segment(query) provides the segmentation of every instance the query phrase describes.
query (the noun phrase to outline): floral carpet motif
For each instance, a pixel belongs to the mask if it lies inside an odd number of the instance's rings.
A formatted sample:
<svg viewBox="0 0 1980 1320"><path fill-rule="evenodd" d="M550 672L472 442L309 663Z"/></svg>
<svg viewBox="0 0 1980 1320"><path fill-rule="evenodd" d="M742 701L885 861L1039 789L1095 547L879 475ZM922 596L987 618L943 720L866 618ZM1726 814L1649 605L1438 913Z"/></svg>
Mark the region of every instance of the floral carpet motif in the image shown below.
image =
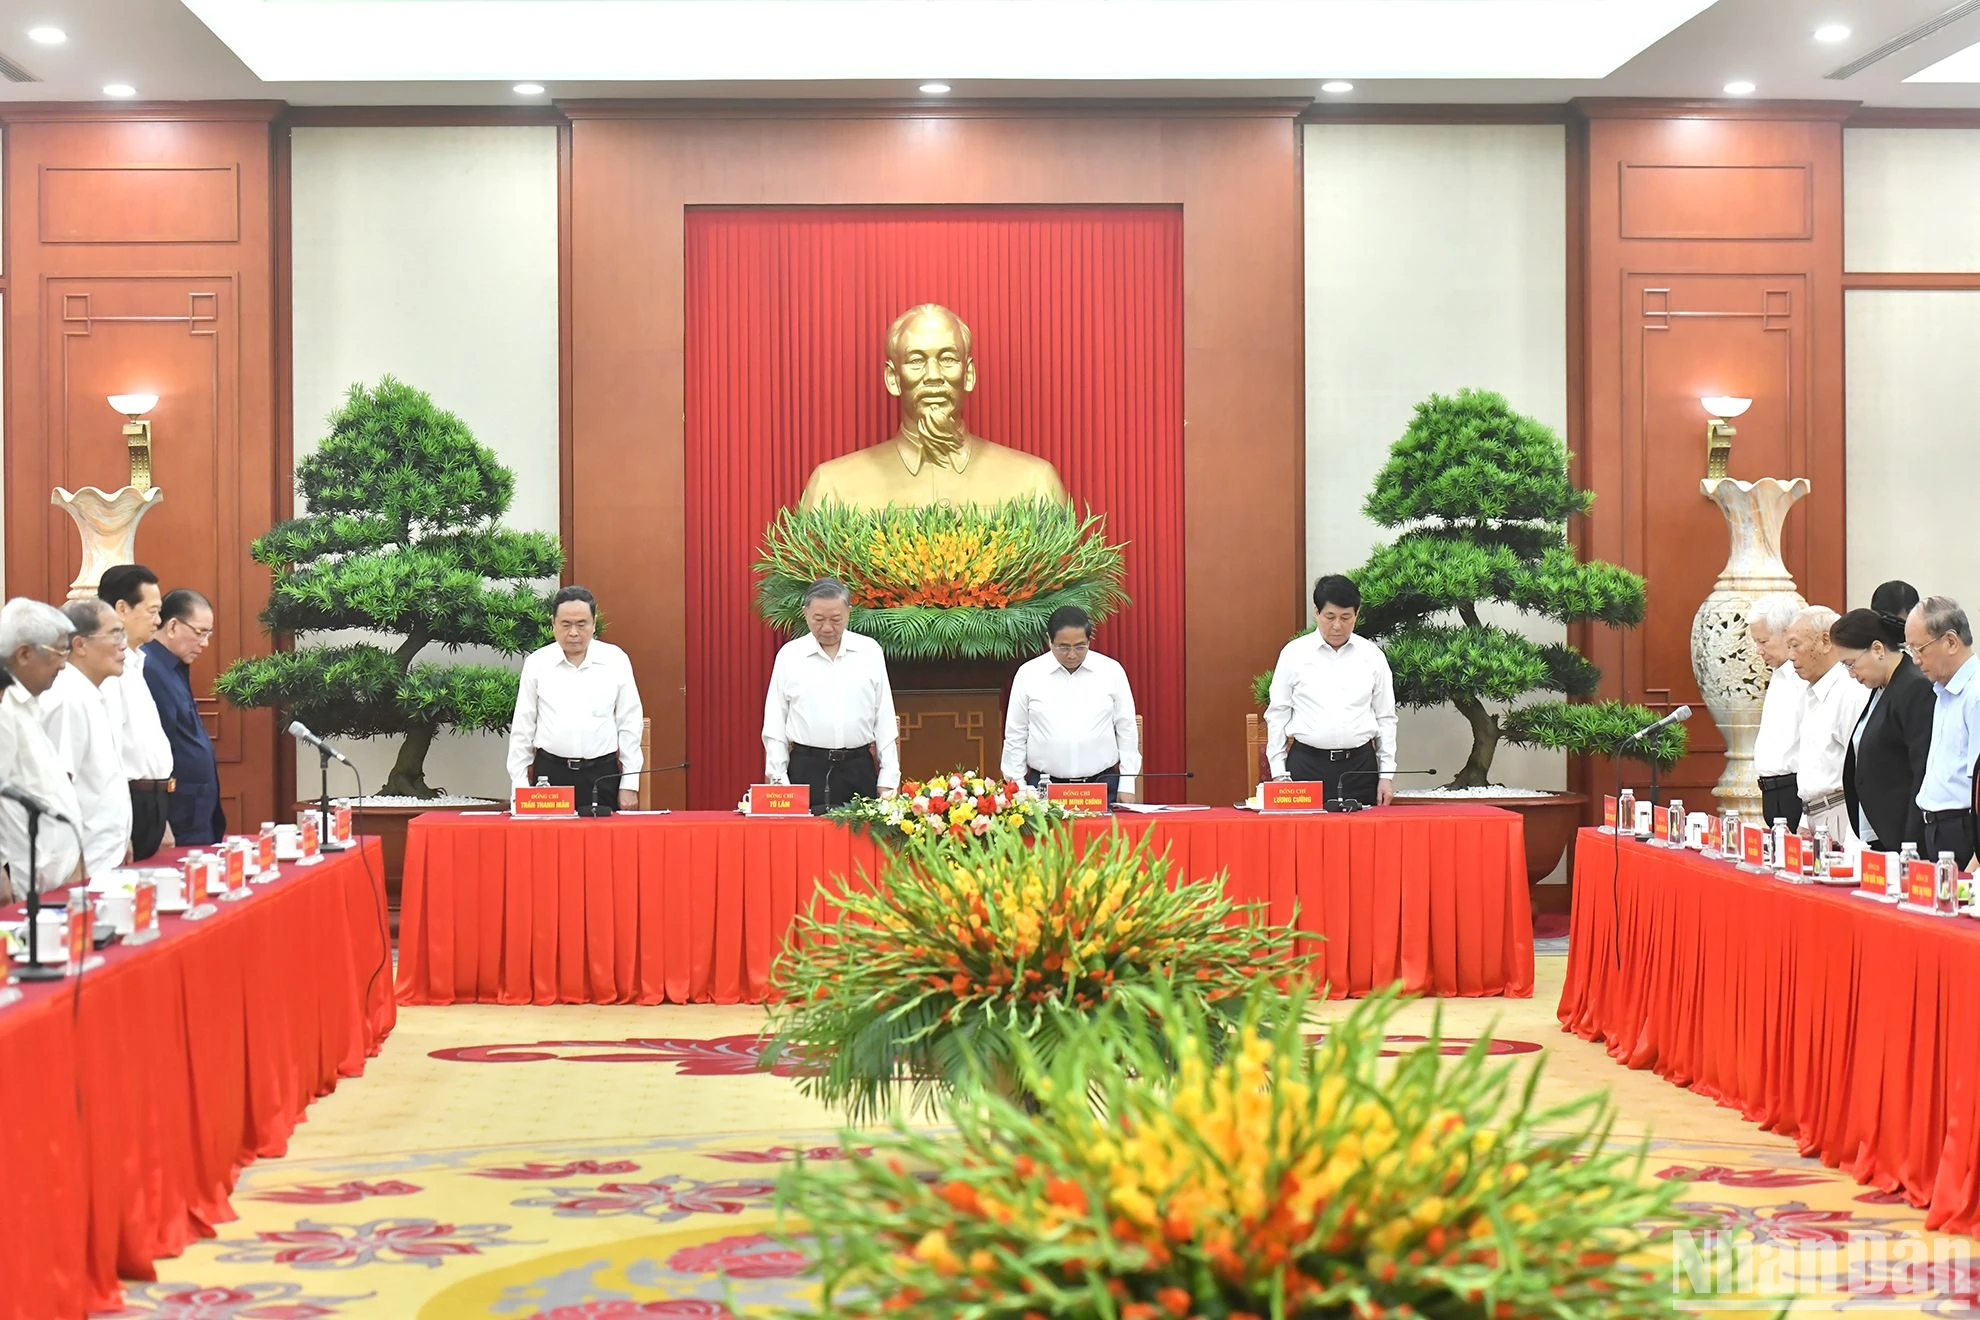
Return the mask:
<svg viewBox="0 0 1980 1320"><path fill-rule="evenodd" d="M127 1285L123 1316L186 1320L465 1320L602 1320L631 1317L737 1320L816 1306L817 1288L778 1221L774 1186L791 1162L847 1158L832 1116L801 1097L790 1079L757 1071L762 1011L749 1008L489 1008L412 1008L369 1071L311 1109L284 1158L250 1165L231 1199L239 1218L160 1266L160 1281ZM1544 1101L1555 1104L1600 1086L1615 1089L1624 1135L1647 1130L1652 1138L1644 1177L1688 1180L1684 1210L1700 1219L1705 1245L1787 1262L1798 1315L1837 1312L1980 1318L1980 1243L1922 1233L1922 1211L1796 1154L1793 1145L1655 1077L1618 1068L1600 1049L1560 1033L1552 1017L1559 976L1543 961L1534 1001L1470 1001L1442 1005L1447 1050L1489 1034L1515 1068L1545 1057ZM1913 1248L1872 1254L1841 1278L1819 1278L1821 1264L1866 1242ZM1398 1030L1428 1034L1432 1009L1410 1008ZM1696 1315L1754 1315L1755 1309L1698 1307ZM1397 1035L1398 1052L1424 1036ZM596 1062L671 1065L596 1068Z"/></svg>

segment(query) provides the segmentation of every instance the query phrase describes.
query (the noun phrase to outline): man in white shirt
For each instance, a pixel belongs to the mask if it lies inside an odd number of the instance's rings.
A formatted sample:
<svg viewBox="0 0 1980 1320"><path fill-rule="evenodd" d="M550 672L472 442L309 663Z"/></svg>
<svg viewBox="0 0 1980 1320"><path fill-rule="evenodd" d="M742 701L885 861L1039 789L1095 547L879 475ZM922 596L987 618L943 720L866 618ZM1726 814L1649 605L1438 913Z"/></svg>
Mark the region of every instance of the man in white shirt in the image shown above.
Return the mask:
<svg viewBox="0 0 1980 1320"><path fill-rule="evenodd" d="M1380 647L1354 634L1361 598L1357 585L1344 575L1327 575L1317 580L1313 593L1318 629L1286 644L1274 669L1266 717L1268 756L1273 779L1322 782L1327 803L1347 799L1386 806L1393 800L1397 722L1392 672Z"/></svg>
<svg viewBox="0 0 1980 1320"><path fill-rule="evenodd" d="M532 653L523 664L506 765L514 787L540 782L576 788L579 815L604 815L638 806L637 779L642 766L643 710L628 655L620 648L596 639L596 604L593 594L581 586L566 586L552 600L555 642ZM619 785L615 795L609 785L615 777Z"/></svg>
<svg viewBox="0 0 1980 1320"><path fill-rule="evenodd" d="M804 612L808 633L785 644L776 656L766 697L763 730L766 782L809 785L814 815L848 803L856 797L891 797L899 787L898 724L884 657L877 641L849 629L850 592L842 582L826 577L813 583L804 596Z"/></svg>
<svg viewBox="0 0 1980 1320"><path fill-rule="evenodd" d="M1117 662L1090 649L1093 627L1089 613L1075 605L1056 609L1048 620L1049 651L1019 667L1010 692L1001 765L1005 777L1037 784L1041 772L1054 782L1105 783L1110 806L1118 799L1135 800L1135 778L1141 770L1134 701L1124 670Z"/></svg>
<svg viewBox="0 0 1980 1320"><path fill-rule="evenodd" d="M1804 607L1797 597L1781 593L1759 597L1749 608L1748 631L1771 675L1764 697L1754 754L1754 767L1762 794L1764 822L1784 819L1791 830L1799 827L1802 811L1796 771L1802 715L1807 687L1788 658L1788 630Z"/></svg>
<svg viewBox="0 0 1980 1320"><path fill-rule="evenodd" d="M1830 632L1838 617L1834 610L1818 606L1802 610L1787 632L1789 658L1801 680L1807 684L1798 744L1797 783L1805 820L1814 826L1825 826L1830 840L1846 845L1854 839L1843 783L1843 768L1853 733L1871 694L1841 663Z"/></svg>
<svg viewBox="0 0 1980 1320"><path fill-rule="evenodd" d="M0 608L0 658L6 665L6 691L0 695L0 779L32 796L46 807L30 848L26 810L12 799L0 800L0 860L8 868L10 899L25 898L31 872L37 888L44 892L80 879L80 850L72 823L81 820L77 796L41 723L37 698L49 689L66 663L72 625L59 609L42 602L16 597Z"/></svg>
<svg viewBox="0 0 1980 1320"><path fill-rule="evenodd" d="M97 595L114 609L128 640L123 668L99 687L113 726L117 729L130 802L130 839L133 859L143 861L175 843L167 814L172 788L173 752L145 674L145 646L159 632L162 596L156 573L141 564L122 564L105 571Z"/></svg>
<svg viewBox="0 0 1980 1320"><path fill-rule="evenodd" d="M124 666L126 633L112 608L95 598L70 602L62 610L76 630L70 640L68 661L40 701L42 722L74 787L81 810L85 874L94 878L123 864L131 855L131 800L123 770L121 743L101 691L116 680Z"/></svg>

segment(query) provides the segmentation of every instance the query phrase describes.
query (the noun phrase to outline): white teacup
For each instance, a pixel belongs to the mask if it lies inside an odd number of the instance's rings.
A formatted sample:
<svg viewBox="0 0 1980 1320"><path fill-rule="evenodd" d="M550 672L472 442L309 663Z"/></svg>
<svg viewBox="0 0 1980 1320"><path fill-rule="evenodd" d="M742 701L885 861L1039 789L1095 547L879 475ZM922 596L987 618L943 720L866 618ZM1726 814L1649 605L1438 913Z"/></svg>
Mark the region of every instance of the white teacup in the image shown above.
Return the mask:
<svg viewBox="0 0 1980 1320"><path fill-rule="evenodd" d="M108 924L121 936L127 936L134 932L134 899L132 895L119 892L104 895L97 900L97 922Z"/></svg>

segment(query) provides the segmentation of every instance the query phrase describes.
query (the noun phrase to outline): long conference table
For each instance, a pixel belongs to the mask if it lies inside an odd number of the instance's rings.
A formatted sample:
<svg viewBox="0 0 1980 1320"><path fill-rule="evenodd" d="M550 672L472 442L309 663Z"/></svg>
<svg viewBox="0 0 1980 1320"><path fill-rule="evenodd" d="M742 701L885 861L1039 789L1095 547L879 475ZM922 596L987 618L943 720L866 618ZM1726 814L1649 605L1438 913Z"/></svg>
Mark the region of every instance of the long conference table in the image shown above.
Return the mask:
<svg viewBox="0 0 1980 1320"><path fill-rule="evenodd" d="M1834 889L1741 872L1732 863L1583 830L1576 851L1570 955L1558 1016L1566 1029L1605 1046L1612 1057L1719 1101L1765 1129L1793 1138L1803 1153L1926 1209L1926 1227L1970 1234L1980 1228L1980 921L1913 913Z"/></svg>
<svg viewBox="0 0 1980 1320"><path fill-rule="evenodd" d="M81 978L24 985L25 999L0 1009L0 1124L0 1319L64 1320L121 1306L119 1279L154 1280L154 1264L235 1217L228 1198L240 1169L253 1159L280 1156L309 1102L361 1071L395 1023L379 843L371 840L308 868L285 863L282 876L199 922L161 915L159 939L142 946L111 945Z"/></svg>
<svg viewBox="0 0 1980 1320"><path fill-rule="evenodd" d="M878 874L885 858L875 841L825 819L749 819L727 811L629 815L588 821L511 819L506 813L435 812L415 818L408 829L397 985L401 1004L762 1002L768 995L771 967L797 917L827 877ZM1223 882L1234 902L1264 904L1270 918L1325 937L1307 944L1314 974L1335 998L1363 994L1399 981L1408 992L1446 996L1531 996L1533 948L1520 816L1488 806L1395 807L1348 814L1263 817L1231 808L1080 819L1070 825L1085 840L1112 830L1147 835L1187 882Z"/></svg>

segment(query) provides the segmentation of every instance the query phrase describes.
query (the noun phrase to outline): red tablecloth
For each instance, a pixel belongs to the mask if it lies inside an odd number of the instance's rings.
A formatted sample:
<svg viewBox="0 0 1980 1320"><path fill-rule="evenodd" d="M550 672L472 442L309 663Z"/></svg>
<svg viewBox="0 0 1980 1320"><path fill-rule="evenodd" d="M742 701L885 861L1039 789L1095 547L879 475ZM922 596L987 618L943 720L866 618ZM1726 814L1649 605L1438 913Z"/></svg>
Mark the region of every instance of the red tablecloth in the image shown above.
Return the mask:
<svg viewBox="0 0 1980 1320"><path fill-rule="evenodd" d="M683 813L592 821L515 821L504 815L433 813L415 818L408 831L397 987L401 1003L760 1002L766 995L771 965L796 914L807 906L818 879L882 863L876 844L835 823L812 819L752 820L729 813ZM1110 828L1150 833L1188 879L1206 879L1225 871L1234 901L1270 903L1271 920L1291 923L1297 901L1300 928L1324 934L1315 965L1335 995L1362 994L1400 979L1411 993L1531 996L1533 955L1520 817L1490 807L1391 808L1348 815L1265 817L1230 809L1078 821L1073 827L1088 837Z"/></svg>
<svg viewBox="0 0 1980 1320"><path fill-rule="evenodd" d="M376 839L308 869L287 865L284 876L200 923L161 916L161 937L148 945L105 949L103 966L74 981L28 984L24 1001L0 1010L0 1256L0 1318L59 1320L121 1305L118 1276L149 1281L155 1258L177 1255L192 1239L235 1217L227 1199L240 1169L254 1158L279 1156L308 1103L362 1069L396 1021L385 952L382 856Z"/></svg>
<svg viewBox="0 0 1980 1320"><path fill-rule="evenodd" d="M1584 829L1576 853L1570 958L1558 1016L1569 1031L1606 1045L1611 1056L1717 1100L1771 1131L1792 1137L1804 1153L1927 1208L1927 1226L1972 1234L1980 1218L1980 922L1920 915L1854 897L1846 890L1790 883L1738 871L1732 864L1625 840L1618 851L1613 837Z"/></svg>

